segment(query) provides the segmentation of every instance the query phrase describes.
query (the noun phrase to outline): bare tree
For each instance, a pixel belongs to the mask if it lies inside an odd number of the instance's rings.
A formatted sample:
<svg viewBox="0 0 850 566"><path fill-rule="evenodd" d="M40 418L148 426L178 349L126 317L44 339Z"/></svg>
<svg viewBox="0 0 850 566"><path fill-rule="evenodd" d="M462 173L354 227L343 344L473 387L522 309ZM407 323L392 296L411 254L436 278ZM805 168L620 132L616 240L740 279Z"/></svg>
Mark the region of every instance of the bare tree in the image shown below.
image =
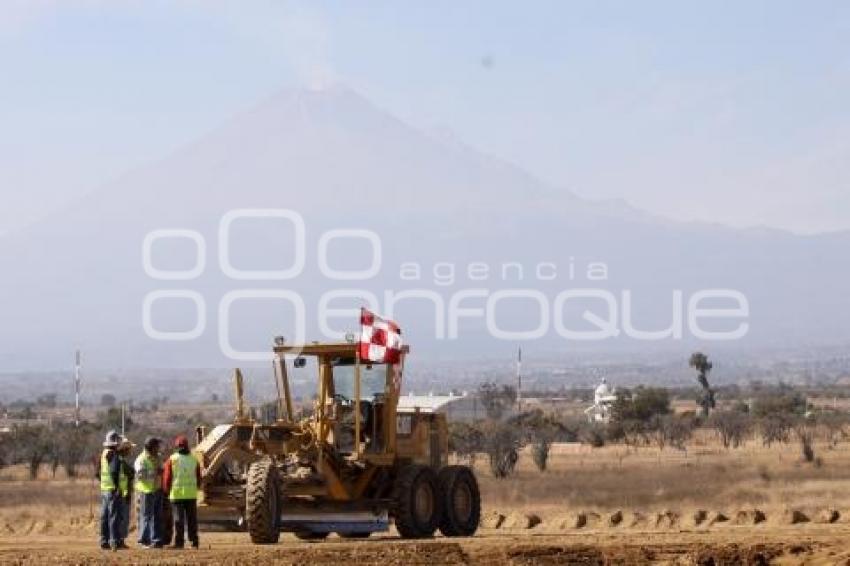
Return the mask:
<svg viewBox="0 0 850 566"><path fill-rule="evenodd" d="M55 431L49 436L51 436L48 443L48 450L47 459L50 467L51 477L55 479L57 471L61 464L63 447L57 433Z"/></svg>
<svg viewBox="0 0 850 566"><path fill-rule="evenodd" d="M664 450L668 440L667 432L665 429L665 422L670 415L655 415L652 420L649 428L650 434L659 450Z"/></svg>
<svg viewBox="0 0 850 566"><path fill-rule="evenodd" d="M10 434L0 434L0 469L14 462L14 455L12 437Z"/></svg>
<svg viewBox="0 0 850 566"><path fill-rule="evenodd" d="M818 415L818 422L823 426L828 446L832 449L836 447L841 439L846 438L847 434L848 416L844 414L834 411L824 411Z"/></svg>
<svg viewBox="0 0 850 566"><path fill-rule="evenodd" d="M697 400L698 405L701 407L703 418L707 418L710 412L715 406L715 394L708 381L708 374L711 370L713 366L706 355L701 352L694 352L691 356L689 362L689 366L696 369L699 373L697 378L702 390Z"/></svg>
<svg viewBox="0 0 850 566"><path fill-rule="evenodd" d="M603 447L608 439L608 432L607 428L604 424L593 422L582 421L581 425L577 430L577 439L581 442L587 444L595 448Z"/></svg>
<svg viewBox="0 0 850 566"><path fill-rule="evenodd" d="M518 451L521 446L521 432L515 424L492 421L486 424L484 432L484 447L487 454L491 471L496 478L503 479L513 474L519 457Z"/></svg>
<svg viewBox="0 0 850 566"><path fill-rule="evenodd" d="M741 445L751 429L751 420L748 414L740 411L730 410L715 412L712 416L710 422L720 437L722 443L725 448L737 448Z"/></svg>
<svg viewBox="0 0 850 566"><path fill-rule="evenodd" d="M792 429L805 415L807 403L805 397L800 393L787 386L781 385L779 391L759 396L753 403L753 414L758 420L762 440L764 445L769 446L776 442L786 443L790 441Z"/></svg>
<svg viewBox="0 0 850 566"><path fill-rule="evenodd" d="M78 428L72 427L67 427L56 436L56 440L59 462L69 478L77 478L77 468L84 460L88 452L95 452L101 432L89 425L85 425Z"/></svg>
<svg viewBox="0 0 850 566"><path fill-rule="evenodd" d="M695 424L692 417L682 415L670 414L656 417L655 429L656 442L661 450L666 444L680 450L684 450L687 442L691 438Z"/></svg>
<svg viewBox="0 0 850 566"><path fill-rule="evenodd" d="M802 456L805 461L810 463L815 461L815 455L813 445L814 433L813 426L809 426L811 424L804 421L798 423L794 428L795 435L796 435L800 442Z"/></svg>
<svg viewBox="0 0 850 566"><path fill-rule="evenodd" d="M50 433L48 429L41 425L28 425L15 428L13 432L16 445L16 450L20 460L25 462L28 466L30 479L36 479L38 475L38 471L42 464L49 455L51 450Z"/></svg>
<svg viewBox="0 0 850 566"><path fill-rule="evenodd" d="M628 419L619 422L619 432L625 445L636 449L642 446L646 446L650 444L650 431L645 422L634 419Z"/></svg>
<svg viewBox="0 0 850 566"><path fill-rule="evenodd" d="M449 424L449 449L453 452L460 458L468 461L470 465L474 465L476 454L484 450L485 441L483 433L477 425L460 422L453 422Z"/></svg>
<svg viewBox="0 0 850 566"><path fill-rule="evenodd" d="M551 415L544 414L540 409L519 416L512 421L521 425L525 431L525 440L530 443L533 461L538 470L542 472L547 468L550 449L557 436L565 434L566 430L565 426Z"/></svg>
<svg viewBox="0 0 850 566"><path fill-rule="evenodd" d="M776 414L764 417L759 420L759 429L761 434L763 445L770 446L775 442L785 443L789 442L791 430L793 425L793 417L786 414Z"/></svg>
<svg viewBox="0 0 850 566"><path fill-rule="evenodd" d="M478 391L478 396L485 409L488 418L496 420L501 419L509 408L515 405L517 396L516 390L514 387L507 385L500 386L492 382L485 382L480 385Z"/></svg>

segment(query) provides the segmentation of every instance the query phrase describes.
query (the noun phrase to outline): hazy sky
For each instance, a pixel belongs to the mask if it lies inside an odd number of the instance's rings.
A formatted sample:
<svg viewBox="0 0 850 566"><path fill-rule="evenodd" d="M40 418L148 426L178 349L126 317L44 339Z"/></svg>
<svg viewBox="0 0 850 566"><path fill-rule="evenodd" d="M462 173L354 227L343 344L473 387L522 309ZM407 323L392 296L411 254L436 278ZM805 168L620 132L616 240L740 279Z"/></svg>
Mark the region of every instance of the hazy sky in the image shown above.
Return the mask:
<svg viewBox="0 0 850 566"><path fill-rule="evenodd" d="M640 207L670 217L716 221L740 226L765 225L807 232L850 228L850 2L491 2L350 2L316 3L183 1L74 1L0 0L0 232L16 227L134 167L163 156L283 87L344 83L363 93L379 106L424 129L448 131L472 145L519 164L553 184L590 198L623 198Z"/></svg>

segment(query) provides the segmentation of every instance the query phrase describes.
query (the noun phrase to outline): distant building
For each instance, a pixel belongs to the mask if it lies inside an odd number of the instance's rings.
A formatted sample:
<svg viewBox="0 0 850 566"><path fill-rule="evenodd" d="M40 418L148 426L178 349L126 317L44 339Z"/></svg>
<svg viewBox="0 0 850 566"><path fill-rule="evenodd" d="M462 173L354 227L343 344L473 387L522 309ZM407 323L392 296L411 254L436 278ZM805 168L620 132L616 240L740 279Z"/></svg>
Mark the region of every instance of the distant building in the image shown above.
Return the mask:
<svg viewBox="0 0 850 566"><path fill-rule="evenodd" d="M606 423L610 421L611 413L611 409L616 399L616 393L615 388L611 387L607 384L607 379L603 378L601 382L594 391L594 404L586 409L585 412L590 422Z"/></svg>
<svg viewBox="0 0 850 566"><path fill-rule="evenodd" d="M464 393L460 395L451 394L447 395L417 395L410 393L399 397L398 412L403 413L410 413L418 410L427 413L444 413L449 422L471 422L486 417L486 411L477 396Z"/></svg>

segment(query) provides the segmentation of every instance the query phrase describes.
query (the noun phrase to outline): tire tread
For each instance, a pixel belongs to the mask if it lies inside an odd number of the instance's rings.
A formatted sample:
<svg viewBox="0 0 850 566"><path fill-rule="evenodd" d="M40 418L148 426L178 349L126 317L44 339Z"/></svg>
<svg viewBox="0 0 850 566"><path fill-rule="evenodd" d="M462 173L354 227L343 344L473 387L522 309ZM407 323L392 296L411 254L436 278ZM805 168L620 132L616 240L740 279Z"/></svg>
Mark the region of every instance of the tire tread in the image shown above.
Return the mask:
<svg viewBox="0 0 850 566"><path fill-rule="evenodd" d="M441 515L441 500L438 482L435 474L432 469L426 466L411 464L401 469L396 479L393 489L394 512L393 512L396 529L403 538L423 538L432 536L437 529ZM425 524L421 524L417 521L414 507L415 503L415 489L423 480L431 483L434 496L434 513L432 519Z"/></svg>
<svg viewBox="0 0 850 566"><path fill-rule="evenodd" d="M442 534L449 537L466 536L472 536L477 530L480 520L480 493L476 478L469 467L460 465L454 465L443 468L438 475L438 482L440 490L440 498L442 502L442 511L439 527ZM472 514L465 523L454 514L453 503L453 491L459 482L465 482L470 486L472 497Z"/></svg>
<svg viewBox="0 0 850 566"><path fill-rule="evenodd" d="M271 459L265 459L254 463L249 468L246 489L246 521L251 540L257 544L271 544L279 542L280 533L277 522L278 520L271 511L272 507L270 497L277 497L277 472ZM276 503L273 508L278 508Z"/></svg>

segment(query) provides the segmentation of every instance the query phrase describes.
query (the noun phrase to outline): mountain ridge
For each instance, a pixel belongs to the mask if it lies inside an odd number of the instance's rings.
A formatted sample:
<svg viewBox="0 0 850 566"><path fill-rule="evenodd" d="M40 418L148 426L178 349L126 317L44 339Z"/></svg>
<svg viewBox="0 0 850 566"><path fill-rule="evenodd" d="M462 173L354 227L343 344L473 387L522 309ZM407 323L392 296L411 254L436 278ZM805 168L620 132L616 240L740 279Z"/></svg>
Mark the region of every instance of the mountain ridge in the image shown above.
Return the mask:
<svg viewBox="0 0 850 566"><path fill-rule="evenodd" d="M760 343L800 340L843 340L850 337L850 328L835 313L850 311L844 288L850 283L847 270L835 261L850 242L850 233L808 237L785 232L756 231L662 218L619 201L592 201L552 187L521 168L465 146L449 147L377 107L347 88L320 92L282 92L229 120L201 138L156 161L136 169L13 237L0 237L0 267L7 276L0 283L0 309L16 324L0 327L0 364L13 368L67 358L64 353L83 343L101 367L137 364L146 360L204 366L221 360L215 328L216 306L224 293L248 283L229 280L216 269L216 236L220 219L229 209L286 208L297 210L305 220L312 263L319 234L333 228L367 228L381 236L386 266L413 260L426 264L518 261L531 266L539 262L602 261L610 264L610 277L598 286L616 293L628 288L643 299L634 309L645 327L663 327L670 311L669 296L674 289L735 288L748 295L752 307L750 340ZM140 320L143 297L156 288L189 288L206 296L209 326L202 338L189 342L155 343L144 334ZM187 228L201 233L207 241L207 270L199 279L185 284L151 280L141 266L142 241L152 229ZM231 250L242 266L261 266L287 259L287 230L265 226L234 235ZM485 351L495 345L476 321L464 339L449 344L434 337L434 314L412 306L398 315L426 328L412 334L426 351ZM252 349L266 349L269 336L286 331L289 315L259 311L247 316L237 334ZM285 284L312 304L324 290L335 288L311 263L300 278ZM591 284L522 280L488 281L487 286L534 286L551 299L566 285ZM370 293L412 286L385 269L363 285ZM175 242L157 249L157 261L167 266L186 265L185 251ZM186 314L174 307L157 317L164 327L186 328ZM529 309L509 309L511 321L528 326ZM448 298L460 282L447 288L429 283L428 289ZM551 334L540 347L569 347ZM337 262L357 258L357 248L343 249ZM58 352L47 354L40 346L47 340Z"/></svg>

